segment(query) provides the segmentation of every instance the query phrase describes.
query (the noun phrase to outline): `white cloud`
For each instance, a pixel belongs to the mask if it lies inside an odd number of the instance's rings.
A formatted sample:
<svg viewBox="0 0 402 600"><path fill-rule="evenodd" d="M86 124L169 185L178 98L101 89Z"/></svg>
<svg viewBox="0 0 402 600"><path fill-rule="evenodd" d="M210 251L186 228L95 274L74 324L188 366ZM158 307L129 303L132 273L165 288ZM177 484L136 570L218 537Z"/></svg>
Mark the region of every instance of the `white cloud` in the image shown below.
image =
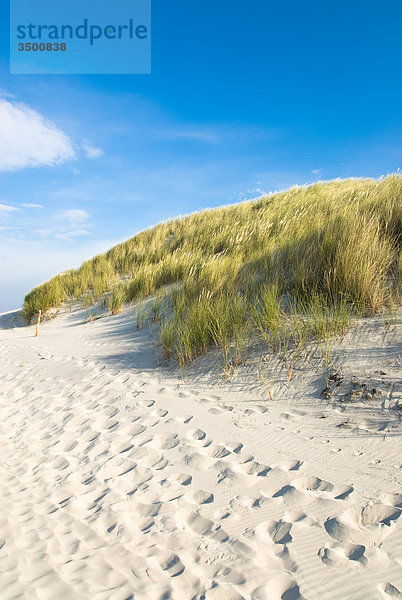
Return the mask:
<svg viewBox="0 0 402 600"><path fill-rule="evenodd" d="M0 98L0 120L1 124L0 135L0 171L10 171L17 170L27 167L53 166L74 158L75 154L70 138L52 122L46 119L42 115L26 106Z"/></svg>
<svg viewBox="0 0 402 600"><path fill-rule="evenodd" d="M93 146L88 140L84 140L83 145L82 145L85 155L89 158L98 158L104 154L103 150L100 148Z"/></svg>
<svg viewBox="0 0 402 600"><path fill-rule="evenodd" d="M54 235L54 238L69 241L78 236L88 235L89 233L90 232L84 229L72 229L74 230L58 233Z"/></svg>
<svg viewBox="0 0 402 600"><path fill-rule="evenodd" d="M85 221L90 218L88 217L90 216L88 212L82 209L68 209L70 210L66 210L61 213L61 217L71 222L72 223L77 223Z"/></svg>
<svg viewBox="0 0 402 600"><path fill-rule="evenodd" d="M166 126L151 122L147 133L149 137L151 133L156 139L171 140L180 140L213 144L222 143L239 143L243 144L251 141L262 140L272 140L278 137L279 133L277 130L254 126L249 125L243 126L238 123L193 125L178 123L170 126Z"/></svg>
<svg viewBox="0 0 402 600"><path fill-rule="evenodd" d="M15 98L15 95L14 95L10 93L6 90L2 88L0 88L0 96L4 98Z"/></svg>
<svg viewBox="0 0 402 600"><path fill-rule="evenodd" d="M0 215L6 215L10 213L18 210L18 208L8 205L0 203Z"/></svg>
<svg viewBox="0 0 402 600"><path fill-rule="evenodd" d="M57 217L63 222L63 226L53 232L53 238L68 241L73 241L76 237L88 235L89 231L84 227L88 226L88 220L90 216L88 212L82 209L70 209L63 211ZM40 232L42 235L46 235L47 233Z"/></svg>
<svg viewBox="0 0 402 600"><path fill-rule="evenodd" d="M319 173L320 173L322 169L321 168L315 169L314 169L310 172L315 175L319 175Z"/></svg>
<svg viewBox="0 0 402 600"><path fill-rule="evenodd" d="M43 205L35 203L23 203L20 205L26 208L43 208Z"/></svg>
<svg viewBox="0 0 402 600"><path fill-rule="evenodd" d="M177 139L190 140L211 143L215 143L219 141L220 137L220 133L216 130L206 127L202 128L192 127L177 127L175 128L161 129L156 132L158 137L166 139Z"/></svg>
<svg viewBox="0 0 402 600"><path fill-rule="evenodd" d="M32 232L44 237L47 237L53 234L53 231L49 229L45 229L41 228L43 229L36 229L32 230Z"/></svg>

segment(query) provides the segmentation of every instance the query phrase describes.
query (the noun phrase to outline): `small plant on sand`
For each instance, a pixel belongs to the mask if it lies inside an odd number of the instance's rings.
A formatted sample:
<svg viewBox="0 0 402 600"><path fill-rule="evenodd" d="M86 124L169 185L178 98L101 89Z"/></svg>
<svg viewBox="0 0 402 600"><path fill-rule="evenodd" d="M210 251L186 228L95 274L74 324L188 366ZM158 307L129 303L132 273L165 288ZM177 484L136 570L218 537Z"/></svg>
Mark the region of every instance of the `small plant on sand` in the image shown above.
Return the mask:
<svg viewBox="0 0 402 600"><path fill-rule="evenodd" d="M300 352L299 348L295 347L292 351L288 357L286 358L287 376L289 382L292 378L294 369L297 359L299 358Z"/></svg>
<svg viewBox="0 0 402 600"><path fill-rule="evenodd" d="M94 305L96 301L95 297L92 291L88 291L90 292L85 293L83 300L84 307L87 308Z"/></svg>
<svg viewBox="0 0 402 600"><path fill-rule="evenodd" d="M162 350L164 356L167 360L172 356L173 352L174 346L176 339L175 324L171 321L165 321L162 325L160 335Z"/></svg>
<svg viewBox="0 0 402 600"><path fill-rule="evenodd" d="M137 309L136 316L136 327L137 331L143 327L145 322L149 315L148 307L144 304L140 304Z"/></svg>
<svg viewBox="0 0 402 600"><path fill-rule="evenodd" d="M116 315L120 313L126 299L126 288L123 284L119 284L114 287L107 300L107 305L110 315Z"/></svg>
<svg viewBox="0 0 402 600"><path fill-rule="evenodd" d="M152 303L152 307L151 309L152 315L152 319L154 322L158 322L161 318L163 310L164 303L166 298L166 294L162 291L161 291L156 294L156 295Z"/></svg>
<svg viewBox="0 0 402 600"><path fill-rule="evenodd" d="M252 308L251 313L254 325L257 331L266 342L269 350L274 351L279 340L279 332L283 313L278 283L274 283L262 287L258 294L257 300Z"/></svg>

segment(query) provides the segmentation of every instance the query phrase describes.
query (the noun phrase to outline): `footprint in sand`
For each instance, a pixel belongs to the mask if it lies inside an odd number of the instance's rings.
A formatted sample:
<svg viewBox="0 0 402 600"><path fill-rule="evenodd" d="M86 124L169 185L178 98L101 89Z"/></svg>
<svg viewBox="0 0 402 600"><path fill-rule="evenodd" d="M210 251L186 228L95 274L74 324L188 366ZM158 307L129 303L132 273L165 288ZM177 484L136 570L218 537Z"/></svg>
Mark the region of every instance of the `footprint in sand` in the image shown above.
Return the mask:
<svg viewBox="0 0 402 600"><path fill-rule="evenodd" d="M370 502L363 506L355 506L350 508L345 511L338 517L329 518L324 524L325 529L330 536L337 541L343 544L351 543L356 544L370 543L378 545L392 532L393 524L401 516L401 510L393 506L389 506L378 502Z"/></svg>
<svg viewBox="0 0 402 600"><path fill-rule="evenodd" d="M164 434L158 434L153 437L152 443L155 447L164 450L169 450L174 448L180 444L180 440L177 434L168 435Z"/></svg>
<svg viewBox="0 0 402 600"><path fill-rule="evenodd" d="M334 543L330 543L319 550L318 555L325 565L336 567L355 566L369 566L373 568L378 568L382 570L387 567L389 563L389 559L388 555L381 546L372 545L368 547L362 544L346 543L342 545Z"/></svg>
<svg viewBox="0 0 402 600"><path fill-rule="evenodd" d="M270 580L264 585L255 589L252 593L251 597L255 600L304 600L297 582L288 575L281 575Z"/></svg>
<svg viewBox="0 0 402 600"><path fill-rule="evenodd" d="M136 463L127 458L122 457L118 455L115 455L102 465L98 473L99 477L101 477L106 481L113 478L117 476L121 476L131 471L136 468Z"/></svg>
<svg viewBox="0 0 402 600"><path fill-rule="evenodd" d="M60 449L64 452L70 452L76 447L78 443L76 440L72 439L67 439L61 443Z"/></svg>
<svg viewBox="0 0 402 600"><path fill-rule="evenodd" d="M223 458L229 455L230 454L230 450L228 450L225 446L218 444L212 443L207 449L207 454L212 458L214 458L218 459Z"/></svg>
<svg viewBox="0 0 402 600"><path fill-rule="evenodd" d="M219 484L224 482L229 485L234 483L239 480L239 475L235 472L228 466L226 466L220 470L217 475L217 483Z"/></svg>
<svg viewBox="0 0 402 600"><path fill-rule="evenodd" d="M274 544L286 544L292 542L292 537L290 534L292 527L292 523L287 522L280 519L279 521L273 520L266 521L258 525L256 529L256 534L264 540L270 538Z"/></svg>
<svg viewBox="0 0 402 600"><path fill-rule="evenodd" d="M102 418L96 419L93 425L96 430L109 430L114 428L118 426L120 422L115 420L105 417Z"/></svg>
<svg viewBox="0 0 402 600"><path fill-rule="evenodd" d="M278 468L286 472L291 471L297 471L301 468L303 464L303 460L289 460L282 462L273 464L271 468Z"/></svg>
<svg viewBox="0 0 402 600"><path fill-rule="evenodd" d="M213 493L202 490L195 490L186 494L186 499L193 504L200 505L205 504L209 504L214 502L214 497Z"/></svg>
<svg viewBox="0 0 402 600"><path fill-rule="evenodd" d="M235 454L237 454L242 450L243 446L243 444L239 442L235 441L231 441L233 442L225 442L224 445L229 451Z"/></svg>
<svg viewBox="0 0 402 600"><path fill-rule="evenodd" d="M305 477L298 479L292 481L291 484L295 486L296 488L312 492L330 492L335 488L332 484L326 481L314 476L305 476Z"/></svg>
<svg viewBox="0 0 402 600"><path fill-rule="evenodd" d="M177 416L174 420L182 424L186 424L190 422L193 418L193 415L187 415L183 416Z"/></svg>
<svg viewBox="0 0 402 600"><path fill-rule="evenodd" d="M188 432L186 437L191 440L193 440L197 442L204 440L206 436L206 434L203 430L199 429L195 429L188 431Z"/></svg>
<svg viewBox="0 0 402 600"><path fill-rule="evenodd" d="M268 500L261 496L256 496L238 495L234 499L230 501L230 509L237 510L238 508L257 509L261 508L262 504Z"/></svg>
<svg viewBox="0 0 402 600"><path fill-rule="evenodd" d="M311 503L314 499L314 498L305 493L300 491L293 486L288 484L284 486L279 490L273 494L272 498L280 500L286 505L291 507L294 506L302 506Z"/></svg>
<svg viewBox="0 0 402 600"><path fill-rule="evenodd" d="M314 476L306 476L292 481L291 484L298 489L317 494L317 497L328 497L328 495L335 500L343 500L355 491L352 485L347 485L334 487L331 483Z"/></svg>
<svg viewBox="0 0 402 600"><path fill-rule="evenodd" d="M152 412L154 413L150 413L154 416L157 416L163 418L168 415L168 410L164 409L157 409Z"/></svg>
<svg viewBox="0 0 402 600"><path fill-rule="evenodd" d="M171 481L174 483L177 483L183 486L187 486L191 484L192 482L192 476L188 474L183 473L179 473L177 474L176 474L171 477Z"/></svg>
<svg viewBox="0 0 402 600"><path fill-rule="evenodd" d="M217 415L222 414L233 411L233 406L227 405L221 405L219 406L210 408L208 411L211 414Z"/></svg>
<svg viewBox="0 0 402 600"><path fill-rule="evenodd" d="M83 442L89 443L95 441L100 436L100 432L99 431L95 431L90 428L88 428L80 437Z"/></svg>
<svg viewBox="0 0 402 600"><path fill-rule="evenodd" d="M362 565L367 565L367 558L365 555L366 547L362 545L347 544L343 547L335 544L330 544L319 550L318 555L324 564L331 566L338 567L347 561L353 561Z"/></svg>
<svg viewBox="0 0 402 600"><path fill-rule="evenodd" d="M187 467L191 467L193 469L198 469L205 470L210 468L215 463L212 459L205 455L203 455L197 452L190 454L186 454L183 458L183 462Z"/></svg>
<svg viewBox="0 0 402 600"><path fill-rule="evenodd" d="M397 507L402 509L402 493L385 493L380 496L380 501L384 504L391 506Z"/></svg>
<svg viewBox="0 0 402 600"><path fill-rule="evenodd" d="M402 600L402 594L398 589L398 588L390 583L386 582L388 583L382 583L378 585L378 588L383 597L387 600Z"/></svg>
<svg viewBox="0 0 402 600"><path fill-rule="evenodd" d="M301 511L295 510L291 510L284 513L284 520L295 525L299 526L299 525L308 527L315 526L319 525L318 521L316 521L305 513Z"/></svg>
<svg viewBox="0 0 402 600"><path fill-rule="evenodd" d="M211 589L207 590L203 597L207 600L246 600L241 594L231 587L219 584L215 584Z"/></svg>
<svg viewBox="0 0 402 600"><path fill-rule="evenodd" d="M60 456L56 456L53 460L52 462L52 466L56 469L61 471L62 470L66 469L69 465L70 464L64 457Z"/></svg>
<svg viewBox="0 0 402 600"><path fill-rule="evenodd" d="M159 563L162 570L166 572L172 577L176 577L180 575L184 572L185 568L177 554L165 552L158 558Z"/></svg>
<svg viewBox="0 0 402 600"><path fill-rule="evenodd" d="M262 464L257 461L253 460L249 460L244 463L237 466L242 472L250 476L255 476L264 477L268 474L271 469L268 465Z"/></svg>
<svg viewBox="0 0 402 600"><path fill-rule="evenodd" d="M111 418L115 416L119 411L116 407L112 406L105 406L102 411L107 417Z"/></svg>
<svg viewBox="0 0 402 600"><path fill-rule="evenodd" d="M349 485L346 485L342 486L338 486L334 488L333 493L334 500L343 500L347 498L348 496L354 492L354 490L353 486Z"/></svg>
<svg viewBox="0 0 402 600"><path fill-rule="evenodd" d="M140 399L142 400L138 400L136 404L138 407L147 408L151 408L155 403L155 401L154 400L146 399Z"/></svg>
<svg viewBox="0 0 402 600"><path fill-rule="evenodd" d="M114 453L118 454L122 454L129 451L133 448L132 438L128 436L119 436L114 436L111 442L111 447Z"/></svg>

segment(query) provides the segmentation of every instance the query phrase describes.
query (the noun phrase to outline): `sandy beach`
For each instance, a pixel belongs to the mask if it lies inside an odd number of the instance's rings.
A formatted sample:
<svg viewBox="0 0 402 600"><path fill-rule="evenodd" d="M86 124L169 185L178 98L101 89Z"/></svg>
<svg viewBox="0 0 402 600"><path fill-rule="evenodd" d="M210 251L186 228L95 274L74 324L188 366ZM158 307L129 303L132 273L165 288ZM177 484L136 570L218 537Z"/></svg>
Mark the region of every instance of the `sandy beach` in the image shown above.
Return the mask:
<svg viewBox="0 0 402 600"><path fill-rule="evenodd" d="M0 316L0 429L2 458L0 468L0 595L2 599L75 600L241 600L366 600L402 598L401 507L401 451L400 326L396 321L385 326L380 317L364 321L333 346L330 369L314 351L287 381L286 368L270 356L254 357L224 382L215 353L195 361L185 373L159 362L146 327L138 331L131 310L87 323L87 310L73 308L42 324L36 339L33 326L21 327L16 312Z"/></svg>

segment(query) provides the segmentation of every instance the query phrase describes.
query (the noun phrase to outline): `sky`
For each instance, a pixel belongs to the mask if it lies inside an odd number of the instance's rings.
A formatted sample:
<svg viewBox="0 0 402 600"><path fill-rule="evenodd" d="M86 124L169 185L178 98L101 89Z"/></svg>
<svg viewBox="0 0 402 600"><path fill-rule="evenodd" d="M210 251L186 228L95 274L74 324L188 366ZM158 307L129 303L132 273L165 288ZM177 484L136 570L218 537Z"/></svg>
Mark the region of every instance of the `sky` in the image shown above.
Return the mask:
<svg viewBox="0 0 402 600"><path fill-rule="evenodd" d="M401 1L264 0L204 0L200 2L152 0L152 72L148 75L9 75L9 12L7 0L0 0L0 312L20 307L27 291L62 270L79 266L82 261L161 221L202 209L241 201L269 192L332 178L377 177L395 172L402 166L402 47L400 40L402 5Z"/></svg>

